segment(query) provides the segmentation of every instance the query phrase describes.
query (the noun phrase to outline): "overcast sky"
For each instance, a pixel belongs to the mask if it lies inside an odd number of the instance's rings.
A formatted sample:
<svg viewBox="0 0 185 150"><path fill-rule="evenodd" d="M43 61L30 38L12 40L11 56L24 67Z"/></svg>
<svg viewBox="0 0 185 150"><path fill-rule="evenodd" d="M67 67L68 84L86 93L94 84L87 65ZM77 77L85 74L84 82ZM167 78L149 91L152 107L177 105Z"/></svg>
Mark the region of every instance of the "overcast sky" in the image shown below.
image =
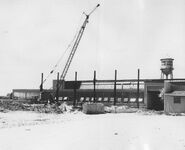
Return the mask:
<svg viewBox="0 0 185 150"><path fill-rule="evenodd" d="M83 10L88 13L99 3L101 5L91 16L88 24L74 58L66 77L67 80L74 79L74 72L77 71L79 79L93 79L93 70L97 70L97 79L114 79L114 70L118 69L118 79L137 78L137 69L140 68L141 72L141 78L160 78L160 59L166 57L170 57L174 58L174 77L179 78L185 78L185 0L0 0L0 95L4 95L13 89L32 88L38 88L40 83L40 75L43 71L45 77L46 77L63 53L73 38L77 30L85 18L82 14ZM66 54L56 71L61 73L66 61L67 56ZM52 79L56 77L56 73L47 80L45 88L50 88Z"/></svg>

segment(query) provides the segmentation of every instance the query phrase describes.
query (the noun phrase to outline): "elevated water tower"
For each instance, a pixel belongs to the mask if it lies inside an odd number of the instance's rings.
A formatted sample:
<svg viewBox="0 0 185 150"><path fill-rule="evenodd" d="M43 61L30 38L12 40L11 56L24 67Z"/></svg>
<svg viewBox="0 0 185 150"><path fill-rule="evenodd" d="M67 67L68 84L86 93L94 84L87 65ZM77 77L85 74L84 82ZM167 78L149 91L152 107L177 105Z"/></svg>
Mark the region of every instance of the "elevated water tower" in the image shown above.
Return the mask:
<svg viewBox="0 0 185 150"><path fill-rule="evenodd" d="M168 79L168 75L170 75L170 79L173 79L173 69L174 71L173 64L173 60L175 59L169 58L163 58L165 59L160 59L161 61L161 70L160 68L161 72L161 79L165 79L164 78L165 75L167 80Z"/></svg>

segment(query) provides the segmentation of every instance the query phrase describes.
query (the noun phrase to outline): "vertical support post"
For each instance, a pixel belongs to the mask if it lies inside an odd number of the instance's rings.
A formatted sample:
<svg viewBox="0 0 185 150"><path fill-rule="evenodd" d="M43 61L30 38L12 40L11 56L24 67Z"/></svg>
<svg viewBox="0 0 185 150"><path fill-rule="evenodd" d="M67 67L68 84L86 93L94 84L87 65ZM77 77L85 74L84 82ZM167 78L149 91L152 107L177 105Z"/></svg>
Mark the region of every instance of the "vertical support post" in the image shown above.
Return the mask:
<svg viewBox="0 0 185 150"><path fill-rule="evenodd" d="M41 81L40 88L40 92L44 91L43 90L43 72L41 75Z"/></svg>
<svg viewBox="0 0 185 150"><path fill-rule="evenodd" d="M139 108L139 100L140 94L139 90L140 78L140 69L138 69L138 74L137 87L137 100L136 98L137 102L137 108Z"/></svg>
<svg viewBox="0 0 185 150"><path fill-rule="evenodd" d="M161 74L161 79L163 79L162 75L162 71Z"/></svg>
<svg viewBox="0 0 185 150"><path fill-rule="evenodd" d="M58 104L59 98L59 71L57 74L57 78L56 91L56 101Z"/></svg>
<svg viewBox="0 0 185 150"><path fill-rule="evenodd" d="M77 72L75 72L75 76L74 89L74 93L73 106L77 105L76 104L76 98L77 100L76 96L77 82Z"/></svg>
<svg viewBox="0 0 185 150"><path fill-rule="evenodd" d="M122 103L124 103L124 99L123 92L123 84L122 82L121 87L122 88L121 92L122 98L121 96Z"/></svg>
<svg viewBox="0 0 185 150"><path fill-rule="evenodd" d="M94 71L94 79L93 80L94 90L93 94L94 98L94 104L96 101L96 71Z"/></svg>
<svg viewBox="0 0 185 150"><path fill-rule="evenodd" d="M117 76L117 70L115 70L115 74L114 87L114 105L116 105L116 101L117 97L116 88Z"/></svg>
<svg viewBox="0 0 185 150"><path fill-rule="evenodd" d="M27 91L25 94L25 98L27 101Z"/></svg>

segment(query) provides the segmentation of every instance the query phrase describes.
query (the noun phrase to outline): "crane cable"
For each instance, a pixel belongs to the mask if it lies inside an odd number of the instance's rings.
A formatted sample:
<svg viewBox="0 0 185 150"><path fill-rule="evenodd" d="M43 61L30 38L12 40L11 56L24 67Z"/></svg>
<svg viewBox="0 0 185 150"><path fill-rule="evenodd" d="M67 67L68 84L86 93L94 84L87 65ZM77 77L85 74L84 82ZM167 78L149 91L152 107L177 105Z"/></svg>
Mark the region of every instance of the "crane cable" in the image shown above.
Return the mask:
<svg viewBox="0 0 185 150"><path fill-rule="evenodd" d="M71 47L77 36L79 31L80 25L79 25L82 19L83 14L82 14L79 21L78 25L77 30L72 40L65 50L64 52L58 60L54 67L53 68L47 76L43 81L41 84L44 84L48 79L55 71L59 64L62 60L64 56L70 47Z"/></svg>

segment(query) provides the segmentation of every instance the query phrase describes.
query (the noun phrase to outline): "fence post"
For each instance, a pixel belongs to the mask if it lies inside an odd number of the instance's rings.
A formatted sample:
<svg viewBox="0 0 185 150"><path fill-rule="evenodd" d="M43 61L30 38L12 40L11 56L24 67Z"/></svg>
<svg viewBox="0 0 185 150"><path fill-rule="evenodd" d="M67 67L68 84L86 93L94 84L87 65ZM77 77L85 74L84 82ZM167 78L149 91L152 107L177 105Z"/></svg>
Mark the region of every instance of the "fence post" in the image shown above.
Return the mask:
<svg viewBox="0 0 185 150"><path fill-rule="evenodd" d="M114 105L116 105L116 99L117 97L116 92L116 88L117 76L117 70L115 70L115 74L114 87Z"/></svg>
<svg viewBox="0 0 185 150"><path fill-rule="evenodd" d="M77 72L75 72L75 76L74 89L74 93L73 106L77 105L76 104L76 94L77 82Z"/></svg>
<svg viewBox="0 0 185 150"><path fill-rule="evenodd" d="M94 77L93 81L94 89L93 96L94 94L94 104L96 101L96 71L94 71Z"/></svg>
<svg viewBox="0 0 185 150"><path fill-rule="evenodd" d="M139 100L140 94L139 90L140 78L140 69L138 69L138 73L137 86L137 100L136 98L137 102L137 108L139 108Z"/></svg>

